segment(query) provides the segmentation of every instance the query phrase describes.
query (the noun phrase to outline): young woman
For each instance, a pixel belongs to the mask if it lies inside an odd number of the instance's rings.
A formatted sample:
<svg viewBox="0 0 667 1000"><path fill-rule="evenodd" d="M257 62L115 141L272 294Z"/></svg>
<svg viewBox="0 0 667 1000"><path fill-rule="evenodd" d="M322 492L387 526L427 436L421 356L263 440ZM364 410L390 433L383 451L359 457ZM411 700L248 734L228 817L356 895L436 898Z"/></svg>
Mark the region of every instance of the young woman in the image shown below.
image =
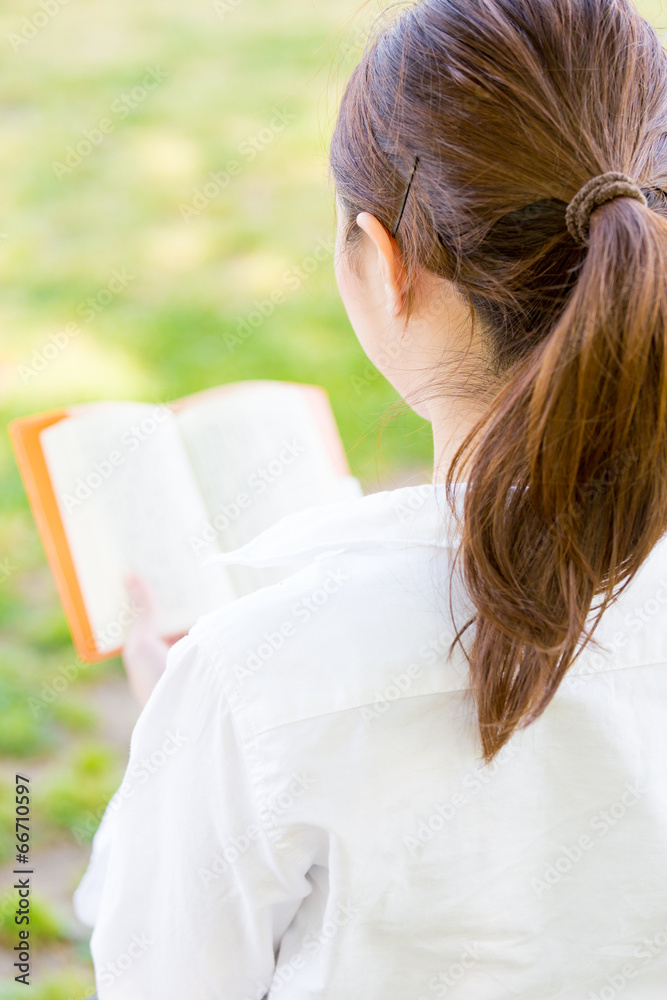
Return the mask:
<svg viewBox="0 0 667 1000"><path fill-rule="evenodd" d="M78 915L94 927L91 945L100 1000L259 1000L263 997L386 1000L594 1000L664 1000L667 987L667 339L667 57L655 33L628 0L420 0L386 23L369 45L344 95L330 151L339 212L336 276L349 318L368 356L434 429L434 481L310 510L282 521L224 560L249 565L301 564L283 583L262 589L203 618L167 655L147 623L136 630L125 657L135 690L148 700L133 733L127 772L95 838L91 863L75 897Z"/></svg>

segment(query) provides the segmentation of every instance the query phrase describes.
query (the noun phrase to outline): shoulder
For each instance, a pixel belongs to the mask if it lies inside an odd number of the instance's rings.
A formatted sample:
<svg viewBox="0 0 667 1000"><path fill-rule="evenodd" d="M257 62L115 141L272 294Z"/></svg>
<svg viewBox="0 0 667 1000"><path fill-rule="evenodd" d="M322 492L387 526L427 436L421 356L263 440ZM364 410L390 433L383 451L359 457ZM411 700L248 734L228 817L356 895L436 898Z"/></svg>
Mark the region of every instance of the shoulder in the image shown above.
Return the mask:
<svg viewBox="0 0 667 1000"><path fill-rule="evenodd" d="M405 696L424 691L458 689L464 686L464 671L453 667L446 654L455 633L449 615L448 588L436 584L448 581L453 540L440 533L441 511L430 509L430 520L416 490L397 490L309 512L302 522L283 520L281 530L258 537L243 548L257 566L262 558L276 560L278 547L285 555L298 550L302 567L279 583L261 589L201 618L190 633L190 638L214 666L232 707L244 719L248 736L286 724L374 704L391 686Z"/></svg>

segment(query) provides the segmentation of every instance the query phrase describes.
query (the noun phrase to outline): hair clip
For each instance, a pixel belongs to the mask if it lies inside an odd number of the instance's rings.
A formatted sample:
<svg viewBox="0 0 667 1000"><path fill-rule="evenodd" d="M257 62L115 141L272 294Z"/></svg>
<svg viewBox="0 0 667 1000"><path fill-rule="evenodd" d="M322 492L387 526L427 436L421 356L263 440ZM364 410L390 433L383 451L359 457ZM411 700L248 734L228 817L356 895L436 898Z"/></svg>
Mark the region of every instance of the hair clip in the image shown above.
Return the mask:
<svg viewBox="0 0 667 1000"><path fill-rule="evenodd" d="M415 156L412 168L408 180L398 218L391 233L392 237L395 237L403 215L413 178L419 161L419 157Z"/></svg>

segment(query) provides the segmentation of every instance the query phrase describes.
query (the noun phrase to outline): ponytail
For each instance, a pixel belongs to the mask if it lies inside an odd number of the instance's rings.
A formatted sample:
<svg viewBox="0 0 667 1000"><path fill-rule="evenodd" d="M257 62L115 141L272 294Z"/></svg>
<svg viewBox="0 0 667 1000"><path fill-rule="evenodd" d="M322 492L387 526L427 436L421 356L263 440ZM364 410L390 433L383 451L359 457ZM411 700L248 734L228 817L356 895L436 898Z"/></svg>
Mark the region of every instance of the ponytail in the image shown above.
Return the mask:
<svg viewBox="0 0 667 1000"><path fill-rule="evenodd" d="M486 428L472 456L472 434L458 451L447 475L448 496L467 452L472 458L464 503L461 557L465 579L477 611L474 639L468 656L485 760L491 760L519 725L527 725L543 712L567 670L586 645L607 606L625 589L667 527L667 219L628 197L600 206L592 217L590 242L573 295L557 324L495 399L485 417ZM602 597L592 621L587 621L594 596Z"/></svg>

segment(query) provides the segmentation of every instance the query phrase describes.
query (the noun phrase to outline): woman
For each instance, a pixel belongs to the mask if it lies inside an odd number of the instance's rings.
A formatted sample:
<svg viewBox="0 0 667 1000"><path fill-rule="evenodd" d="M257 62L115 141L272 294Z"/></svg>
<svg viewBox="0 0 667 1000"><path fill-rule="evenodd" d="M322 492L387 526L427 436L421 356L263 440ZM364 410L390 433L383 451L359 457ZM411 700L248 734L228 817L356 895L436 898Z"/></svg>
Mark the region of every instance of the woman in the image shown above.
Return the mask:
<svg viewBox="0 0 667 1000"><path fill-rule="evenodd" d="M434 425L434 483L374 494L287 518L223 560L254 565L300 562L293 575L204 617L167 655L146 624L136 631L125 658L136 689L160 675L133 732L127 773L95 839L91 865L75 896L78 914L94 926L91 946L100 1000L258 1000L262 997L495 1000L664 999L667 977L667 382L667 57L655 33L627 0L421 0L384 25L365 51L344 95L330 150L339 211L336 276L349 318L366 352L414 409Z"/></svg>

